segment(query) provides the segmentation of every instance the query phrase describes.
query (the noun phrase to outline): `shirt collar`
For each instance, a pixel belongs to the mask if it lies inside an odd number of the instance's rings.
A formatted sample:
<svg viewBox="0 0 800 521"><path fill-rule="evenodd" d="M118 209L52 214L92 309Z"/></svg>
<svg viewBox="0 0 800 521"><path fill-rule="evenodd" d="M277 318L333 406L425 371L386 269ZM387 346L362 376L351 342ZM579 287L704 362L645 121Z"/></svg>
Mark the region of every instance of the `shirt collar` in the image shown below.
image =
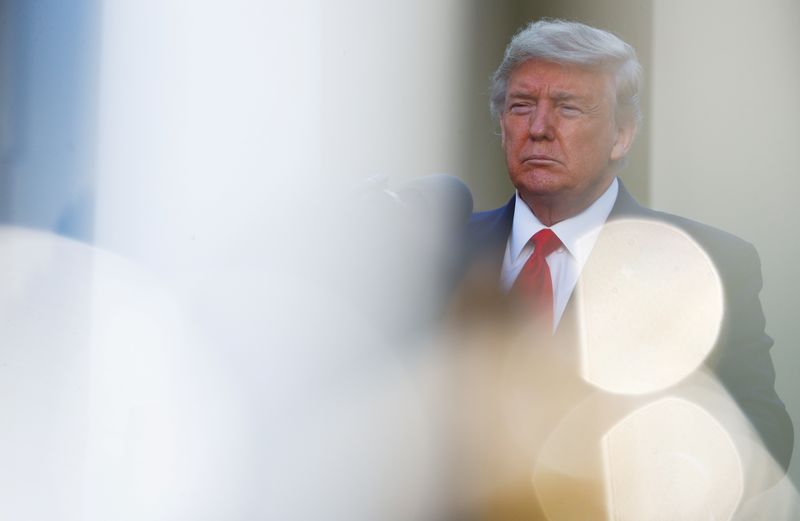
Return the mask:
<svg viewBox="0 0 800 521"><path fill-rule="evenodd" d="M595 242L600 229L607 219L612 209L618 194L618 181L615 177L607 190L593 203L581 213L555 224L551 228L561 241L566 249L582 266L585 262ZM541 223L517 192L516 197L510 244L511 260L517 260L531 237L546 226Z"/></svg>

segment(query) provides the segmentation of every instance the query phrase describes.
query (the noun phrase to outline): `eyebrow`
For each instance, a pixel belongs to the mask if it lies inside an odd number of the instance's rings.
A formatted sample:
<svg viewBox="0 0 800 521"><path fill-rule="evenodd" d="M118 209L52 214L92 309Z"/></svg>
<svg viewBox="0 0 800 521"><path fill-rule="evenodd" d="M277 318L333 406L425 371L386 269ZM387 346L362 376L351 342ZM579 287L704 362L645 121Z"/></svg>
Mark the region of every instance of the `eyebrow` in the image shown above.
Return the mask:
<svg viewBox="0 0 800 521"><path fill-rule="evenodd" d="M551 99L558 102L569 101L586 101L585 98L573 93L566 91L553 91L547 96ZM516 92L512 91L506 96L510 99L536 100L540 97L538 96L524 92Z"/></svg>
<svg viewBox="0 0 800 521"><path fill-rule="evenodd" d="M565 91L555 91L551 93L550 98L556 101L579 101L585 99L580 96L576 94Z"/></svg>

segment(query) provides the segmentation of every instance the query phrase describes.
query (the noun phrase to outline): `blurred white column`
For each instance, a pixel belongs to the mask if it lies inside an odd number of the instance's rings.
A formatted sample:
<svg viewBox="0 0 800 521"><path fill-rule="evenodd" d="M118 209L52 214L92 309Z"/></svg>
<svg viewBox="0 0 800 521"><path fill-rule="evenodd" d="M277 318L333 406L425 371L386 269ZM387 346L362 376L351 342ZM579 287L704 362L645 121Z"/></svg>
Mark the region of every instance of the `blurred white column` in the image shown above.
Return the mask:
<svg viewBox="0 0 800 521"><path fill-rule="evenodd" d="M435 401L416 389L413 369L401 363L370 324L341 295L316 283L314 268L348 271L346 247L355 255L370 254L371 244L331 244L325 230L351 205L347 190L362 177L386 173L397 179L445 171L457 173L460 157L461 74L466 58L458 45L462 20L455 0L432 7L422 1L400 4L297 2L139 0L107 2L102 16L95 228L96 245L116 252L152 276L157 288L138 299L134 321L115 324L101 297L93 301L92 367L86 508L96 520L124 512L133 519L426 519L436 497ZM139 338L137 323L149 310L156 316Z"/></svg>

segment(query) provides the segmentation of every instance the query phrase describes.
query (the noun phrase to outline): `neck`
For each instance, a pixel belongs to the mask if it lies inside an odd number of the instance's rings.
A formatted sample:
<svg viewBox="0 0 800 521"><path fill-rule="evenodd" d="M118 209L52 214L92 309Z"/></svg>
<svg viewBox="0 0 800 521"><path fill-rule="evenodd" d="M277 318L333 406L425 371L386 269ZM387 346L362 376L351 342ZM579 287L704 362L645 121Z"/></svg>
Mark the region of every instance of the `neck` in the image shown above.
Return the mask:
<svg viewBox="0 0 800 521"><path fill-rule="evenodd" d="M541 195L520 192L520 196L540 222L548 227L579 214L585 210L604 194L614 180L614 175L610 179L598 184L587 192L575 195L562 193Z"/></svg>

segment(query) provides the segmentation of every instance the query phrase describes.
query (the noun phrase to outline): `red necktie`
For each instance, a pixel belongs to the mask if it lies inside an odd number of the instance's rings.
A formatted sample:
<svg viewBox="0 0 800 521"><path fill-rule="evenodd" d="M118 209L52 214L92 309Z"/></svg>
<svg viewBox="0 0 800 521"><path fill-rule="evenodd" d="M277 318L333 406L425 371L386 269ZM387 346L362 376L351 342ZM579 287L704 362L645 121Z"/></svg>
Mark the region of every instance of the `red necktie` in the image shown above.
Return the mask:
<svg viewBox="0 0 800 521"><path fill-rule="evenodd" d="M561 241L551 229L545 228L534 234L530 241L534 246L534 252L523 267L512 288L512 292L520 295L533 306L536 317L546 321L545 323L552 324L553 308L553 294L552 281L549 267L545 259L562 245Z"/></svg>

